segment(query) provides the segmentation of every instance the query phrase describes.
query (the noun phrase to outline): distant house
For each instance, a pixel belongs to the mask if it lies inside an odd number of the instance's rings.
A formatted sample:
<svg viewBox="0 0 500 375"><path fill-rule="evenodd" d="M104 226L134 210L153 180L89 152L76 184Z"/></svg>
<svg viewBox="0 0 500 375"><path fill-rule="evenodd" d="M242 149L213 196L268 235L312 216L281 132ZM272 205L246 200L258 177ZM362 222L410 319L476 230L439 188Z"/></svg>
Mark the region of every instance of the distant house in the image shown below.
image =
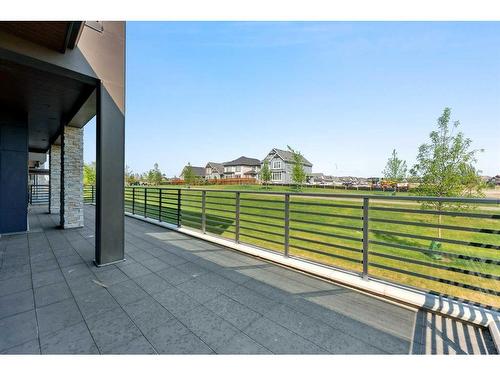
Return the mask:
<svg viewBox="0 0 500 375"><path fill-rule="evenodd" d="M205 168L203 167L191 166L194 176L198 178L204 179L205 177ZM185 171L188 166L185 166L182 171L180 175L183 179Z"/></svg>
<svg viewBox="0 0 500 375"><path fill-rule="evenodd" d="M224 178L257 178L260 168L261 163L259 159L244 157L246 156L242 156L234 160L224 163Z"/></svg>
<svg viewBox="0 0 500 375"><path fill-rule="evenodd" d="M322 173L311 173L311 174L307 176L307 183L314 185L335 185L336 183L334 176L329 175L325 175Z"/></svg>
<svg viewBox="0 0 500 375"><path fill-rule="evenodd" d="M205 167L205 177L208 179L219 179L224 178L224 164L220 163L210 162L209 161Z"/></svg>
<svg viewBox="0 0 500 375"><path fill-rule="evenodd" d="M293 183L292 178L292 170L294 162L292 152L273 148L264 159L262 163L266 160L268 161L271 172L271 183L279 183L288 184ZM306 175L312 175L312 163L308 161L305 157L302 157L302 165Z"/></svg>

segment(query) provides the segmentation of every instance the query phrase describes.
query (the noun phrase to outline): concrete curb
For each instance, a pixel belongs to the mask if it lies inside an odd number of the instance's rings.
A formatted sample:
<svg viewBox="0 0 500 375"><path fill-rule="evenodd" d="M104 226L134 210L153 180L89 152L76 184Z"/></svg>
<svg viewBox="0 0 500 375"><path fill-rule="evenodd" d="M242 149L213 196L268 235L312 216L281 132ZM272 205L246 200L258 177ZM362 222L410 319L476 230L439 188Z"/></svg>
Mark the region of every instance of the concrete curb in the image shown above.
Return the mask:
<svg viewBox="0 0 500 375"><path fill-rule="evenodd" d="M498 321L492 321L488 324L488 328L492 337L495 346L498 354L500 354L500 321L496 320Z"/></svg>
<svg viewBox="0 0 500 375"><path fill-rule="evenodd" d="M382 297L390 302L402 304L416 308L420 308L484 327L496 327L497 333L495 344L500 354L500 335L498 335L498 327L500 320L500 313L484 308L419 291L410 287L406 287L375 279L366 280L356 274L347 271L324 266L295 258L288 257L249 245L239 244L227 239L201 233L195 230L185 228L143 217L143 216L126 213L125 215L134 218L216 244L254 256L258 257L316 276L353 288L371 295Z"/></svg>

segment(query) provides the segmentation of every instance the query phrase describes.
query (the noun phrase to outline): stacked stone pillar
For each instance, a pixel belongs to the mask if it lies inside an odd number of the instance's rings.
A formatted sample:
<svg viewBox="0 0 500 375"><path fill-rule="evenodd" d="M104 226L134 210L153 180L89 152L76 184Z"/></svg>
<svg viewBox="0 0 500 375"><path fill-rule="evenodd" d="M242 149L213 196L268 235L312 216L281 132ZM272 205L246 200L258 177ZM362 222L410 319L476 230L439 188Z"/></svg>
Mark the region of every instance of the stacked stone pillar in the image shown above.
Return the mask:
<svg viewBox="0 0 500 375"><path fill-rule="evenodd" d="M69 126L65 126L61 139L61 188L60 195L61 199L60 220L61 226L66 229L82 227L84 224L83 177L83 129L73 127Z"/></svg>
<svg viewBox="0 0 500 375"><path fill-rule="evenodd" d="M49 212L52 214L60 214L60 198L61 176L61 146L53 144L50 149L49 160L49 171L50 175L49 180L50 188L49 186L50 191Z"/></svg>

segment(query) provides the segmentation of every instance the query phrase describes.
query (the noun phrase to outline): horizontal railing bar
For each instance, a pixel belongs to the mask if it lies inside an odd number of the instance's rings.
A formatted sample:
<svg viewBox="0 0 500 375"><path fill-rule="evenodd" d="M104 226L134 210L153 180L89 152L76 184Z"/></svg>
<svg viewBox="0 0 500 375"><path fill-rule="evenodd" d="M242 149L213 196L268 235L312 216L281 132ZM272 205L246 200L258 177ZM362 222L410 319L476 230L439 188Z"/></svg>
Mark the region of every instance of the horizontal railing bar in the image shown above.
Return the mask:
<svg viewBox="0 0 500 375"><path fill-rule="evenodd" d="M361 242L364 239L350 236L343 235L337 234L327 233L319 231L294 227L291 226L290 229L291 230L303 232L311 234L321 235L324 236L331 237L348 240Z"/></svg>
<svg viewBox="0 0 500 375"><path fill-rule="evenodd" d="M261 210L261 209L271 211L284 212L284 210L283 208L279 208L265 207L259 207L243 205L240 205L240 208L245 208Z"/></svg>
<svg viewBox="0 0 500 375"><path fill-rule="evenodd" d="M207 223L206 225L207 227L207 231L210 232L209 228L210 229L214 230L216 229L220 229L222 228L215 227ZM216 233L211 233L209 234L215 235L224 239L229 239L223 236ZM232 233L234 234L235 232L229 229L227 229L223 228L224 232Z"/></svg>
<svg viewBox="0 0 500 375"><path fill-rule="evenodd" d="M290 239L294 239L294 240L312 243L324 246L336 248L348 251L362 253L362 249L357 249L352 247L343 245L335 244L327 242L305 238L293 236L290 236Z"/></svg>
<svg viewBox="0 0 500 375"><path fill-rule="evenodd" d="M448 243L459 245L469 246L482 248L489 249L494 249L496 250L500 249L500 245L484 244L485 243L468 242L459 240L455 240L446 238L439 238L427 236L412 234L380 230L376 229L370 229L370 232L390 235L417 239L421 239L431 241L443 242Z"/></svg>
<svg viewBox="0 0 500 375"><path fill-rule="evenodd" d="M235 211L233 211L221 209L216 208L206 207L206 211L213 211L229 213L234 215Z"/></svg>
<svg viewBox="0 0 500 375"><path fill-rule="evenodd" d="M263 222L249 220L241 218L240 219L241 222L246 222L260 225L265 226L269 226L277 228L284 229L284 227L285 226L276 224Z"/></svg>
<svg viewBox="0 0 500 375"><path fill-rule="evenodd" d="M483 278L495 280L500 280L500 276L497 276L480 272L468 270L460 268L436 264L410 258L404 258L399 256L382 253L376 251L370 250L370 256L377 256L389 259L400 261L407 263L415 264L427 267L435 268L444 270L452 272L460 273Z"/></svg>
<svg viewBox="0 0 500 375"><path fill-rule="evenodd" d="M293 222L296 223L310 224L313 225L331 227L343 229L353 230L358 231L362 231L363 229L362 227L358 227L342 225L338 224L326 223L314 222L303 220L297 219L293 219Z"/></svg>
<svg viewBox="0 0 500 375"><path fill-rule="evenodd" d="M362 217L354 216L350 215L332 214L314 212L295 210L290 210L290 213L303 214L318 216L330 217L339 218L353 219L358 220L362 220Z"/></svg>
<svg viewBox="0 0 500 375"><path fill-rule="evenodd" d="M209 204L212 205L226 206L231 207L235 207L235 204L222 203L218 202L213 202L207 199L206 200L206 204L209 205Z"/></svg>
<svg viewBox="0 0 500 375"><path fill-rule="evenodd" d="M360 260L353 258L348 257L341 255L329 253L319 250L312 249L298 245L290 244L290 247L314 253L337 258L349 261L356 263L362 263L362 260Z"/></svg>
<svg viewBox="0 0 500 375"><path fill-rule="evenodd" d="M197 206L183 203L182 204L181 206L184 208L184 207L193 208L201 210L202 208L202 206Z"/></svg>
<svg viewBox="0 0 500 375"><path fill-rule="evenodd" d="M500 292L491 289L483 288L467 284L449 280L431 276L426 275L411 271L398 269L393 267L388 266L376 263L370 262L370 266L387 270L399 273L401 273L416 277L438 282L466 289L478 291L485 293L490 294L497 296L500 296Z"/></svg>
<svg viewBox="0 0 500 375"><path fill-rule="evenodd" d="M393 224L404 225L425 227L434 228L438 228L450 230L454 230L461 231L482 233L489 234L500 234L500 230L477 228L466 227L450 225L439 224L405 221L386 219L370 218L369 220L373 222L377 222Z"/></svg>
<svg viewBox="0 0 500 375"><path fill-rule="evenodd" d="M243 201L248 201L263 202L279 204L284 204L284 201L274 200L259 199L255 198L246 198L242 196L240 199ZM243 195L243 192L242 193Z"/></svg>
<svg viewBox="0 0 500 375"><path fill-rule="evenodd" d="M500 219L500 214L488 214L480 213L458 212L449 211L429 210L410 209L400 208L380 207L374 206L370 206L370 211L374 210L377 211L382 211L397 212L414 214L435 215L449 216L460 217L477 218L492 219Z"/></svg>
<svg viewBox="0 0 500 375"><path fill-rule="evenodd" d="M207 216L206 221L214 222L226 225L232 226L234 225L234 221L231 220L231 222L225 222L217 219L209 218Z"/></svg>
<svg viewBox="0 0 500 375"><path fill-rule="evenodd" d="M201 213L192 213L188 211L182 211L181 209L180 215L183 216L188 215L186 216L193 217L199 217L201 221Z"/></svg>
<svg viewBox="0 0 500 375"><path fill-rule="evenodd" d="M288 193L290 196L323 197L347 198L352 199L368 198L371 200L394 200L424 202L424 201L439 202L447 202L487 204L495 204L500 205L500 199L488 198L473 198L451 197L440 197L418 196L401 196L366 194L357 194L353 196L353 194L317 193L291 192L276 192L254 191L224 190L224 193L236 193L247 194L270 195L282 196ZM207 189L201 189L191 188L190 191L214 191Z"/></svg>
<svg viewBox="0 0 500 375"><path fill-rule="evenodd" d="M249 216L258 217L266 218L278 220L282 220L285 218L281 217L273 216L260 214L250 213L240 212L240 215L245 215Z"/></svg>
<svg viewBox="0 0 500 375"><path fill-rule="evenodd" d="M186 199L183 197L181 197L181 201L182 203L186 202L197 203L201 203L201 198L200 200L196 200Z"/></svg>
<svg viewBox="0 0 500 375"><path fill-rule="evenodd" d="M361 209L364 207L361 205L351 205L337 204L313 202L291 201L290 203L295 205L295 204L311 206L322 206L327 207L346 208L357 209Z"/></svg>
<svg viewBox="0 0 500 375"><path fill-rule="evenodd" d="M217 194L211 195L209 194L216 193L218 192L211 190L205 190L207 195L205 196L208 198L220 199L224 199L235 200L235 196L234 195L230 196L221 196Z"/></svg>
<svg viewBox="0 0 500 375"><path fill-rule="evenodd" d="M256 236L243 233L240 233L240 236L243 237L247 237L256 239L272 243L280 245L283 245L283 242L279 242L274 240L269 239Z"/></svg>
<svg viewBox="0 0 500 375"><path fill-rule="evenodd" d="M282 236L285 234L283 233L277 233L265 230L259 229L257 229L240 225L240 229L244 229L261 233L270 234L268 235Z"/></svg>
<svg viewBox="0 0 500 375"><path fill-rule="evenodd" d="M392 247L415 252L419 252L427 254L437 254L464 260L468 260L487 264L491 264L500 265L500 260L470 256L456 253L441 251L434 250L416 247L412 246L389 243L381 241L370 240L369 242L376 245Z"/></svg>

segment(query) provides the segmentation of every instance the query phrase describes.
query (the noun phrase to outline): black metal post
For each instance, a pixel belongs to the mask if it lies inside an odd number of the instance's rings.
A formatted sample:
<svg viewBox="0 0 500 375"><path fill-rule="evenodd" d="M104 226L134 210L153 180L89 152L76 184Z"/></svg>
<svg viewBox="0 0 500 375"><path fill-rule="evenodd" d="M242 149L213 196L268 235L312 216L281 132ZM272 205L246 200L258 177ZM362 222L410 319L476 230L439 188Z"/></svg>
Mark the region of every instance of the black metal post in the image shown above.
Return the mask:
<svg viewBox="0 0 500 375"><path fill-rule="evenodd" d="M177 225L180 229L181 225L181 191L180 187L177 191Z"/></svg>
<svg viewBox="0 0 500 375"><path fill-rule="evenodd" d="M363 270L362 275L364 279L368 280L368 261L369 239L369 198L365 197L363 200Z"/></svg>
<svg viewBox="0 0 500 375"><path fill-rule="evenodd" d="M236 192L235 213L235 242L238 243L240 242L240 192Z"/></svg>
<svg viewBox="0 0 500 375"><path fill-rule="evenodd" d="M205 233L206 233L206 191L202 191L202 232Z"/></svg>
<svg viewBox="0 0 500 375"><path fill-rule="evenodd" d="M159 209L158 214L159 220L161 223L162 219L161 221L162 205L162 189L160 188L158 189L159 193Z"/></svg>
<svg viewBox="0 0 500 375"><path fill-rule="evenodd" d="M290 196L289 194L285 194L285 203L284 228L284 256L288 258L289 252L289 212Z"/></svg>
<svg viewBox="0 0 500 375"><path fill-rule="evenodd" d="M132 190L132 214L135 214L135 187L133 187Z"/></svg>

